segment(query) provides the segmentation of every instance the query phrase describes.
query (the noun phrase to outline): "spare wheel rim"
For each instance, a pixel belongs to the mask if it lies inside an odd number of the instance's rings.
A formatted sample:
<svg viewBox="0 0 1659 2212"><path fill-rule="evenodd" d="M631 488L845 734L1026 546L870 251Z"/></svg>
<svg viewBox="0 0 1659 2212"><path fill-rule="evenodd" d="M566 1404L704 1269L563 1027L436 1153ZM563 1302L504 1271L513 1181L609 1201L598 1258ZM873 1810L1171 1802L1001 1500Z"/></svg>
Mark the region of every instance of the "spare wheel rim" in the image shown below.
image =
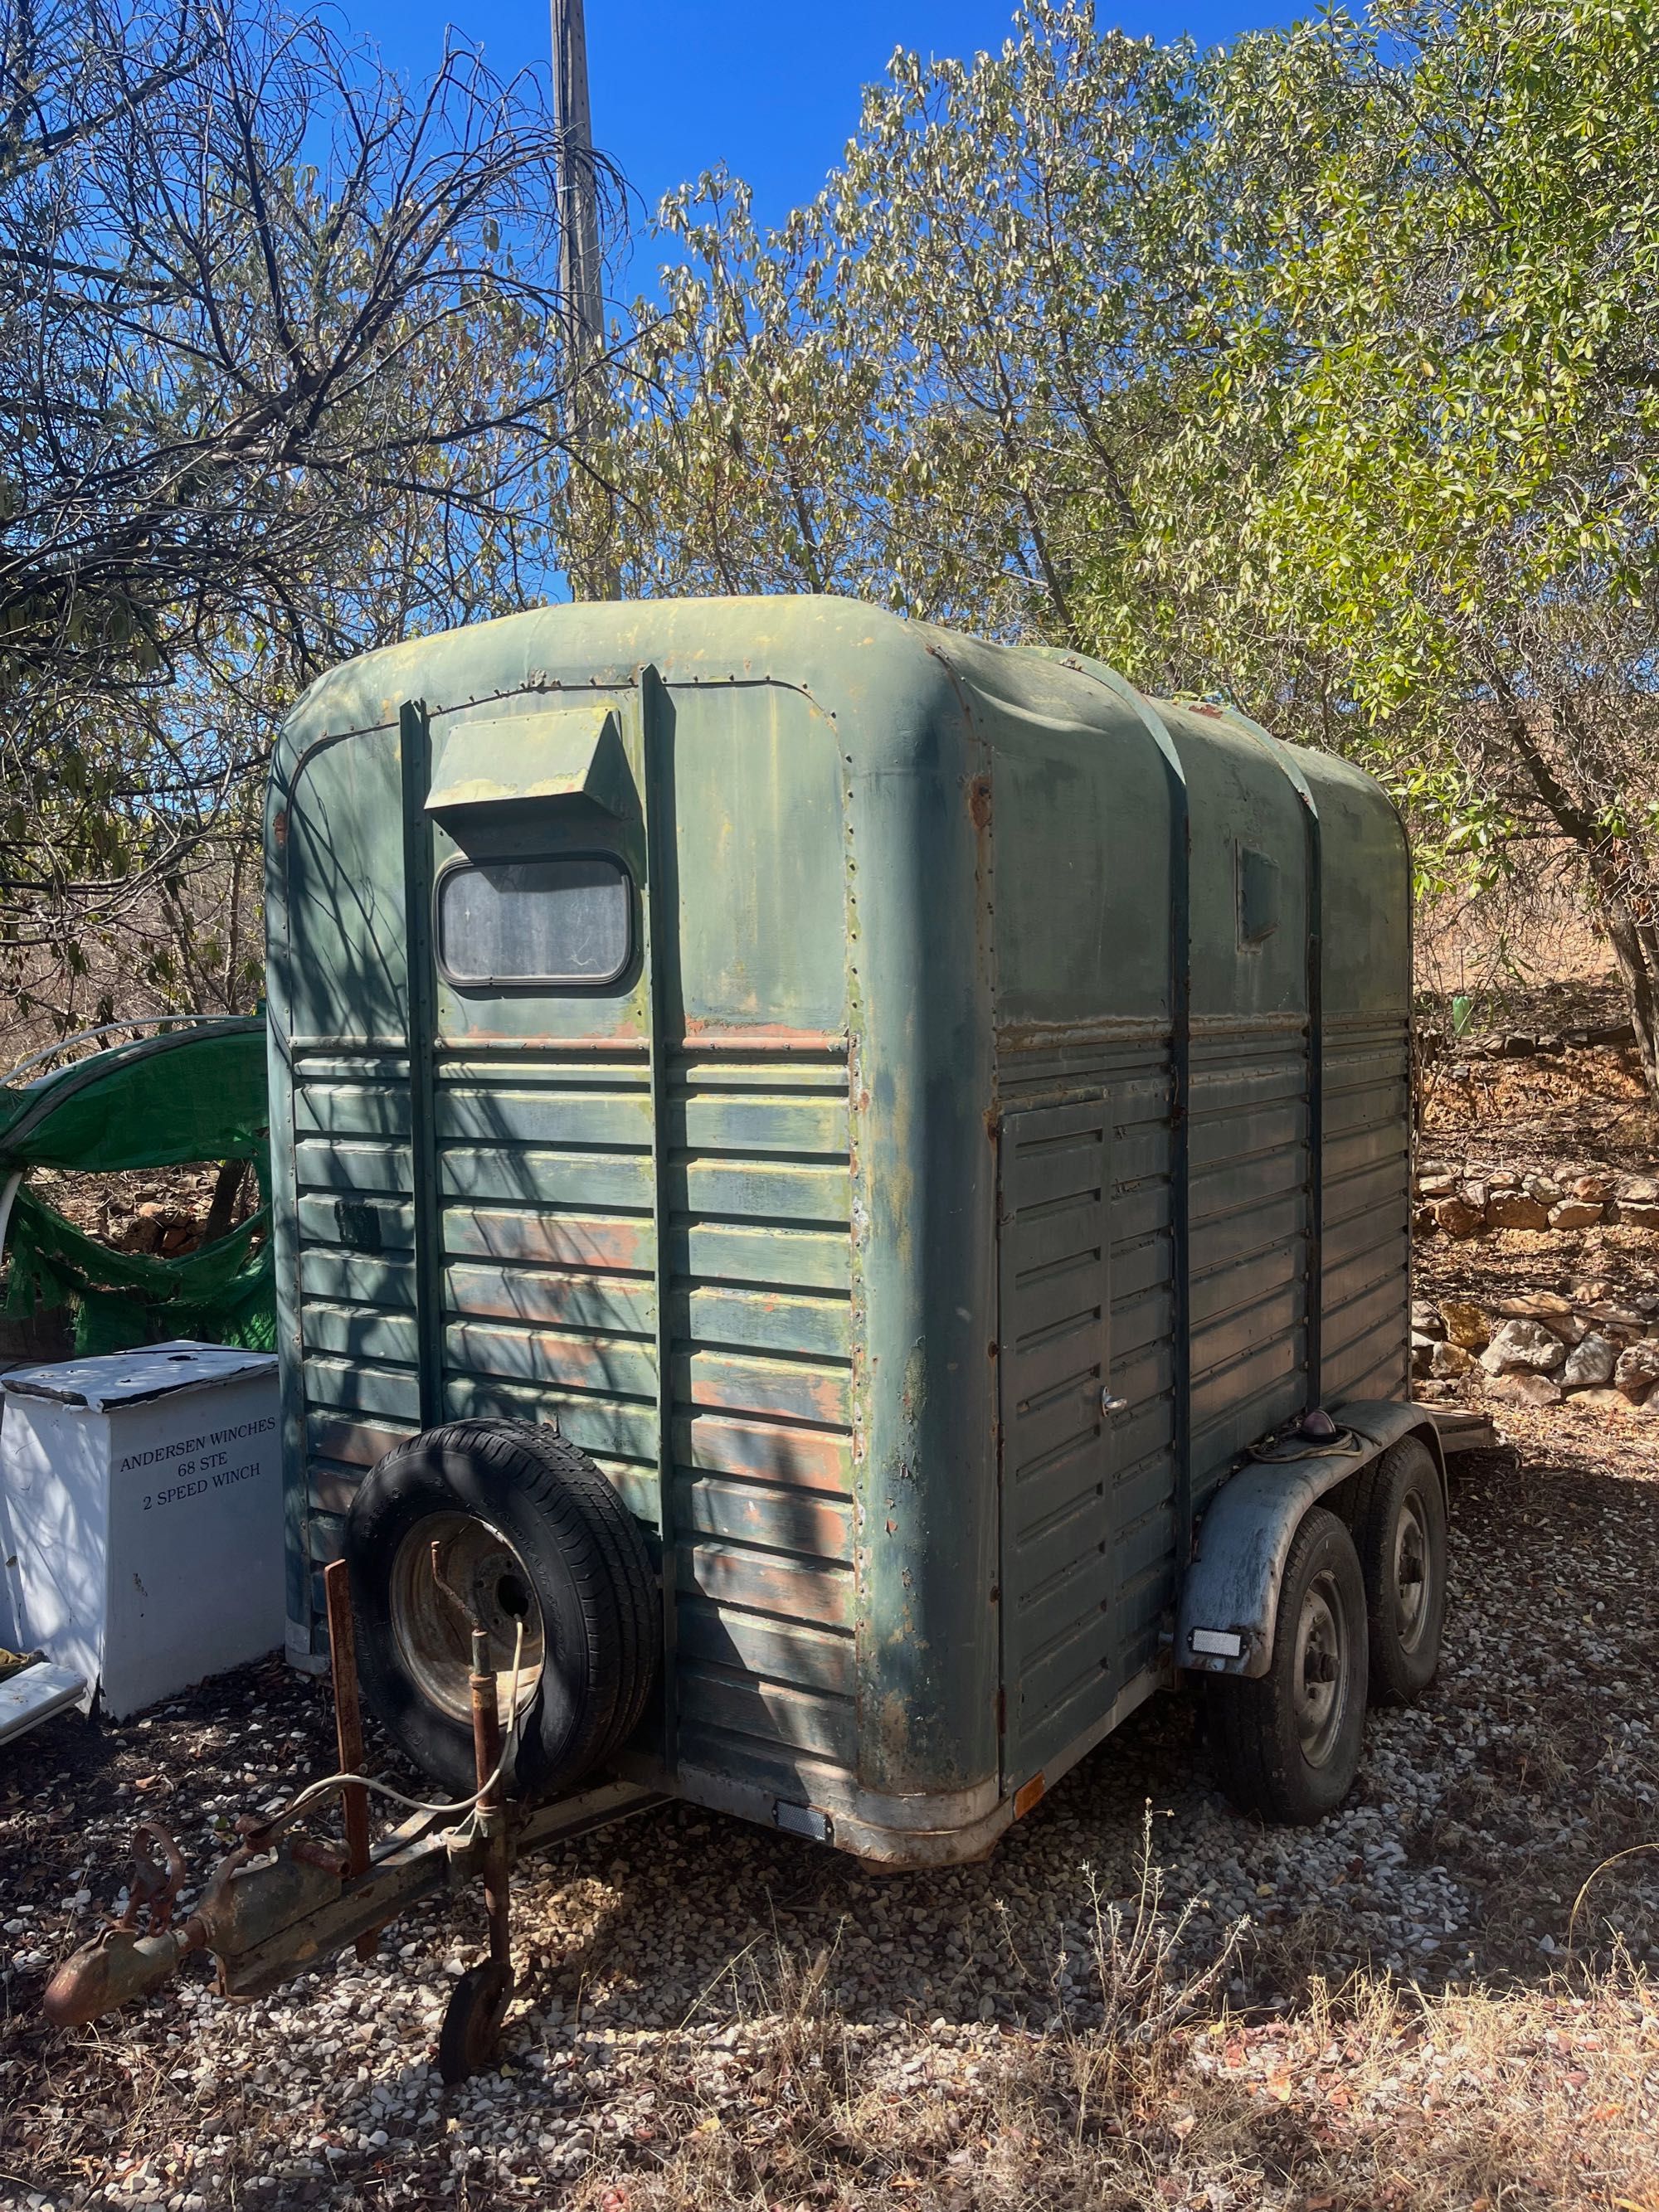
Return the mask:
<svg viewBox="0 0 1659 2212"><path fill-rule="evenodd" d="M471 1729L471 1632L474 1621L486 1634L497 1691L497 1711L503 1729L511 1718L514 1652L520 1623L524 1636L519 1661L518 1706L522 1713L540 1681L546 1653L543 1614L532 1582L514 1547L501 1532L478 1516L459 1511L424 1515L404 1534L393 1557L389 1590L390 1626L399 1660L422 1698L454 1721ZM434 1572L433 1546L436 1545L438 1575Z"/></svg>

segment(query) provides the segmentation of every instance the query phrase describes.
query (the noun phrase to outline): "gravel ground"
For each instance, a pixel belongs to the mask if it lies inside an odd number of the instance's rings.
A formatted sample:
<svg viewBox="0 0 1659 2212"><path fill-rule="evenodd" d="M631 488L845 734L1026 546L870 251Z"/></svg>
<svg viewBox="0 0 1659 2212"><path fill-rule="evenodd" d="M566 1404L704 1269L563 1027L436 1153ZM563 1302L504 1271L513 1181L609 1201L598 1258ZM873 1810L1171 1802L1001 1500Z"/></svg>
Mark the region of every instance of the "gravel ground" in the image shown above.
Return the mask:
<svg viewBox="0 0 1659 2212"><path fill-rule="evenodd" d="M225 1846L233 1816L333 1762L324 1692L274 1663L220 1680L166 1711L118 1729L60 1719L0 1756L0 2203L163 2203L179 2212L242 2205L538 2203L568 2195L620 2212L629 2174L650 2169L676 2100L702 2098L705 2127L756 2095L751 2042L790 2008L823 1953L823 1991L875 2081L975 2072L998 2039L1098 2021L1098 1984L1085 1963L1097 1901L1133 1897L1146 1822L1167 1908L1191 1903L1185 1955L1213 1955L1233 1921L1250 1923L1222 1974L1231 2002L1260 2021L1305 2006L1310 1985L1367 1965L1436 1990L1540 1984L1562 1963L1575 1895L1602 1860L1654 1833L1659 1757L1650 1718L1659 1633L1650 1596L1659 1577L1659 1444L1555 1413L1511 1417L1523 1449L1467 1456L1454 1486L1452 1617L1442 1680L1415 1712L1372 1715L1364 1778L1352 1805L1310 1832L1267 1831L1232 1814L1215 1789L1192 1701L1160 1698L1054 1790L984 1865L932 1875L879 1876L825 1849L680 1808L656 1812L528 1863L514 1880L520 1978L500 2071L446 2094L430 2062L452 1979L480 1954L481 1915L471 1899L400 1921L368 1966L351 1959L249 2006L224 2005L194 1970L158 1998L88 2033L60 2037L40 2027L35 2007L51 1964L94 1929L119 1880L131 1820L149 1811L173 1826L199 1879ZM1659 1960L1659 1860L1640 1855L1600 1876L1577 1931L1581 1946L1623 1942L1641 1977Z"/></svg>

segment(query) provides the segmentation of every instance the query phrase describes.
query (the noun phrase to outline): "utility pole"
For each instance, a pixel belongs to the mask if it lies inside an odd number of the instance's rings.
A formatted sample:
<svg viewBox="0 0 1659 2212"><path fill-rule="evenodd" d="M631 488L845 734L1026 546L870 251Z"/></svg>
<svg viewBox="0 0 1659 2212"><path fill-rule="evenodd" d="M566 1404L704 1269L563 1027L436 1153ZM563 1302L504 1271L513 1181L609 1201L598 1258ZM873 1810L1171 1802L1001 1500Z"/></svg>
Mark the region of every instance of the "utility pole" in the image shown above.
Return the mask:
<svg viewBox="0 0 1659 2212"><path fill-rule="evenodd" d="M572 380L568 428L572 445L580 447L589 434L593 381L600 374L605 343L595 172L592 131L583 0L550 0L556 116L559 131L557 206L561 291ZM592 571L585 580L571 574L574 595L611 599L620 595L620 576L609 532L596 550Z"/></svg>

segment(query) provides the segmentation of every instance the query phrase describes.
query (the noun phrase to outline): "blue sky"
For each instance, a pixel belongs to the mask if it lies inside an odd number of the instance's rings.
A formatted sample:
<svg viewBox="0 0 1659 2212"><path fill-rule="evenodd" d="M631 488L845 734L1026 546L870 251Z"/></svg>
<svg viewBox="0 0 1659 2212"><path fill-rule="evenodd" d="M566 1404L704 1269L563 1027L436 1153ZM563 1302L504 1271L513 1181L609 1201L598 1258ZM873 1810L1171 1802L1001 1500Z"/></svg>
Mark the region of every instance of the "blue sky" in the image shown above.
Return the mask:
<svg viewBox="0 0 1659 2212"><path fill-rule="evenodd" d="M774 222L817 189L856 125L861 87L878 78L896 45L954 56L1000 45L1012 19L1012 6L988 0L828 0L828 4L748 6L737 0L586 0L595 143L615 157L649 210L664 191L720 161L754 186L759 218ZM504 74L546 58L550 33L546 5L535 0L342 0L346 21L376 41L392 64L416 77L428 70L449 22L483 46L493 67ZM1188 31L1206 44L1225 41L1243 29L1291 18L1291 9L1237 0L1139 0L1099 10L1098 21L1167 40ZM636 260L634 281L649 276Z"/></svg>

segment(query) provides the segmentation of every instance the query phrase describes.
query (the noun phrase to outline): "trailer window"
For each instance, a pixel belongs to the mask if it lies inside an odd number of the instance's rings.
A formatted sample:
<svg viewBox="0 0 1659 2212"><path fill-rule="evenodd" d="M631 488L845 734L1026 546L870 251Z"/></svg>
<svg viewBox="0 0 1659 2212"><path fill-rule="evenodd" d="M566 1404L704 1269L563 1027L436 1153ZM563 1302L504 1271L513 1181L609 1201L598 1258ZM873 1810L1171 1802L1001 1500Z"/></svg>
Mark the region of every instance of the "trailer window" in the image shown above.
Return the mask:
<svg viewBox="0 0 1659 2212"><path fill-rule="evenodd" d="M437 938L440 968L451 983L477 988L495 985L600 986L617 981L628 967L632 950L632 903L629 880L622 863L607 856L490 862L453 866L441 877L438 888Z"/></svg>

